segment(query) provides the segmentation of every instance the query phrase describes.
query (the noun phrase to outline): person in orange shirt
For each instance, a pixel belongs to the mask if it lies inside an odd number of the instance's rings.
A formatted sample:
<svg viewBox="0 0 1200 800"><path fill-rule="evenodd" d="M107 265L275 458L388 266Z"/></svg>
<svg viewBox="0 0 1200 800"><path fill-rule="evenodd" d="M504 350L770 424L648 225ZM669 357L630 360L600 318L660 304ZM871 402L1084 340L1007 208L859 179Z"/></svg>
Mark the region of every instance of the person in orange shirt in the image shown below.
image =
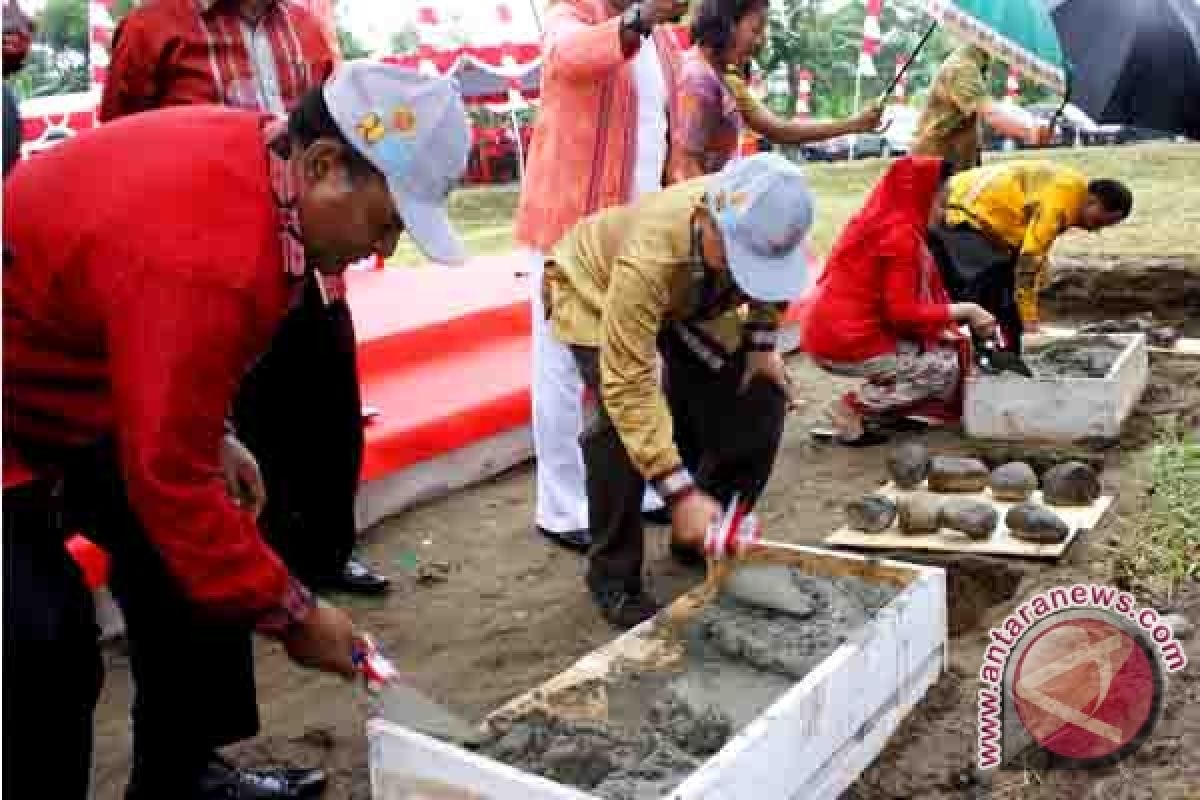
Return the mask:
<svg viewBox="0 0 1200 800"><path fill-rule="evenodd" d="M529 263L533 328L532 424L536 461L536 529L555 542L582 552L590 545L584 466L579 440L582 429L584 384L570 350L553 336L545 317L539 289L546 256L573 225L589 214L634 200L671 182L673 169L672 132L678 118L678 44L664 24L679 19L687 10L687 0L558 0L550 5L545 19L541 105L533 135L516 217L515 236ZM645 510L660 510L661 502L648 491Z"/></svg>

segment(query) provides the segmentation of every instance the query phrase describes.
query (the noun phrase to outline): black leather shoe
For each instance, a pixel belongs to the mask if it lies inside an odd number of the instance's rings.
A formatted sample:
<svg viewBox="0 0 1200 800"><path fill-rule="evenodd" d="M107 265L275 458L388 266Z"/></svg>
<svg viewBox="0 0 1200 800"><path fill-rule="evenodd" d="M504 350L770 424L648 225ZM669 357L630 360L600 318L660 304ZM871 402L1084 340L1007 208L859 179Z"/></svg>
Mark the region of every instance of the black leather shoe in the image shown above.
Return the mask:
<svg viewBox="0 0 1200 800"><path fill-rule="evenodd" d="M125 800L161 800L166 797L173 797L179 800L314 800L322 795L326 787L327 777L324 771L319 769L240 769L215 755L212 760L190 786L175 785L169 788L131 783Z"/></svg>
<svg viewBox="0 0 1200 800"><path fill-rule="evenodd" d="M223 763L215 763L206 774L198 797L204 800L289 800L307 800L320 797L326 787L327 779L324 771L317 769L239 769Z"/></svg>
<svg viewBox="0 0 1200 800"><path fill-rule="evenodd" d="M552 532L537 525L538 533L554 544L577 553L586 554L592 545L588 530L576 530L561 532Z"/></svg>
<svg viewBox="0 0 1200 800"><path fill-rule="evenodd" d="M340 575L331 588L343 592L364 595L383 595L390 589L390 582L388 578L373 571L356 558L351 557L347 562Z"/></svg>
<svg viewBox="0 0 1200 800"><path fill-rule="evenodd" d="M703 569L708 565L705 556L694 548L685 546L672 541L669 546L669 550L673 559L679 564L690 569Z"/></svg>
<svg viewBox="0 0 1200 800"><path fill-rule="evenodd" d="M662 606L649 595L642 591L634 592L618 589L598 589L592 588L593 599L605 619L613 626L619 629L630 629L652 618L661 610Z"/></svg>

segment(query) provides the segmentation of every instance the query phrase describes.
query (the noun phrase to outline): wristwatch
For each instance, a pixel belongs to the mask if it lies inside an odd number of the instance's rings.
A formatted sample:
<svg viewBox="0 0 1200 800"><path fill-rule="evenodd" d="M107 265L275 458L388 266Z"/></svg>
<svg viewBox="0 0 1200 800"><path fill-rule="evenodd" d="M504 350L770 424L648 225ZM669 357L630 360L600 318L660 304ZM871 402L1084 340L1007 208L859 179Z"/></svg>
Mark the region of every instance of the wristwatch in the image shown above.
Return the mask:
<svg viewBox="0 0 1200 800"><path fill-rule="evenodd" d="M629 30L643 37L649 36L651 32L651 27L648 23L643 13L642 7L640 2L633 2L623 13L621 19L621 28Z"/></svg>

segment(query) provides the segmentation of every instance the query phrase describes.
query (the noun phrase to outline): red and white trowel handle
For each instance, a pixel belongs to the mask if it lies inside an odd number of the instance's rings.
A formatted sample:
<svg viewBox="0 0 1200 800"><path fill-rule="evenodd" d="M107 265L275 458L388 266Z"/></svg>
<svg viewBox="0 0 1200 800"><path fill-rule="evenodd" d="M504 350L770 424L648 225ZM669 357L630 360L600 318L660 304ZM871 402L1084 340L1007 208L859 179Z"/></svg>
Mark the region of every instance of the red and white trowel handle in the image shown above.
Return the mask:
<svg viewBox="0 0 1200 800"><path fill-rule="evenodd" d="M735 494L721 517L710 526L705 538L704 547L706 556L718 561L742 555L761 539L761 526L758 517L750 511L749 506L739 501L739 495Z"/></svg>
<svg viewBox="0 0 1200 800"><path fill-rule="evenodd" d="M399 680L400 674L390 660L380 652L373 638L368 634L363 633L355 637L352 659L365 679L368 690L378 691L384 687Z"/></svg>

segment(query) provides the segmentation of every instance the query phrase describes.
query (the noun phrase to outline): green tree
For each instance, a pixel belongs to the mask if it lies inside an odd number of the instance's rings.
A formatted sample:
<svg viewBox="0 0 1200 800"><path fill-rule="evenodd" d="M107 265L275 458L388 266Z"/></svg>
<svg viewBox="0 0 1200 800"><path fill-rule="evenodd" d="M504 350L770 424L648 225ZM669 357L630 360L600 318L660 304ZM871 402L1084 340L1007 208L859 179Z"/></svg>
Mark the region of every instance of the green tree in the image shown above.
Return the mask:
<svg viewBox="0 0 1200 800"><path fill-rule="evenodd" d="M122 19L139 4L137 0L114 0L112 5L111 12L114 22L118 22Z"/></svg>
<svg viewBox="0 0 1200 800"><path fill-rule="evenodd" d="M88 47L88 30L89 26L88 5L86 0L48 0L38 19L38 38L47 46L57 51L71 50L86 54Z"/></svg>
<svg viewBox="0 0 1200 800"><path fill-rule="evenodd" d="M10 81L19 96L25 98L86 91L90 84L88 57L88 8L86 0L49 0L35 19L36 30L34 42L24 68Z"/></svg>
<svg viewBox="0 0 1200 800"><path fill-rule="evenodd" d="M397 31L392 32L389 37L389 46L391 54L402 55L416 51L419 42L419 38L416 29L413 25L410 24Z"/></svg>

